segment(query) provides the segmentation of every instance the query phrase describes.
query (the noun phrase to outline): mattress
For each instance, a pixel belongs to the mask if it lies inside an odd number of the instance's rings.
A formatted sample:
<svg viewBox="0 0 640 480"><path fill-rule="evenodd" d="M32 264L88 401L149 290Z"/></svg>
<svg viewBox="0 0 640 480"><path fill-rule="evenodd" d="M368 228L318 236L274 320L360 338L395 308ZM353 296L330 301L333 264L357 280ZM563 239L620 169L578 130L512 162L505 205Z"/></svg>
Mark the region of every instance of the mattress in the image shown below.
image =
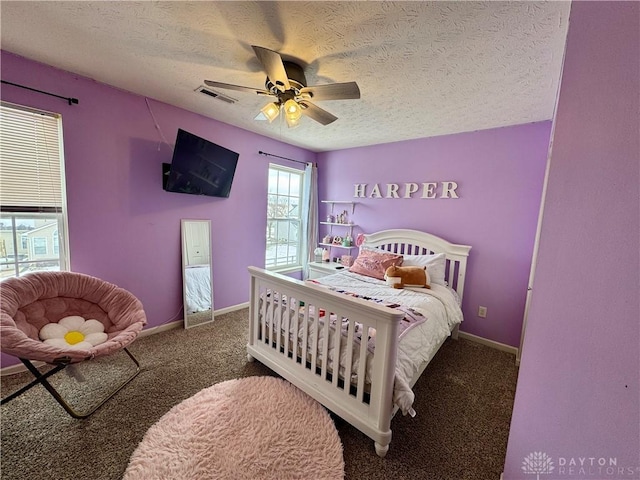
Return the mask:
<svg viewBox="0 0 640 480"><path fill-rule="evenodd" d="M393 289L384 281L346 271L323 277L313 281L336 290L352 292L388 303L395 303L414 309L428 319L403 332L399 340L396 367L396 385L394 389L394 403L405 413L413 413L411 407L414 397L409 385L423 364L429 362L435 355L440 345L463 320L463 316L458 297L452 289L441 285L433 284L430 289L416 288Z"/></svg>

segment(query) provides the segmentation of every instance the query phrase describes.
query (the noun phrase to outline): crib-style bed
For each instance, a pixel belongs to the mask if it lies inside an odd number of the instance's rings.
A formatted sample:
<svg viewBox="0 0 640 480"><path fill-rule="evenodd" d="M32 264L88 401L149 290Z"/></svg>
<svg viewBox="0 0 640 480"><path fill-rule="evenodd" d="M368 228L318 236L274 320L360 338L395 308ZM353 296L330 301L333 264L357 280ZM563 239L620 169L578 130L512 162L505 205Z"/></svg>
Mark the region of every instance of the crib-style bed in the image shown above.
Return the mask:
<svg viewBox="0 0 640 480"><path fill-rule="evenodd" d="M354 266L316 280L302 281L254 267L249 267L251 279L248 360L257 359L374 440L376 453L382 457L387 453L392 435L390 423L397 410L413 415L413 386L437 351L449 336L456 338L462 315L460 306L463 294L467 259L471 247L452 243L430 234L413 230L393 229L365 235ZM388 261L397 264L426 266L431 278L431 288L392 289L379 274Z"/></svg>

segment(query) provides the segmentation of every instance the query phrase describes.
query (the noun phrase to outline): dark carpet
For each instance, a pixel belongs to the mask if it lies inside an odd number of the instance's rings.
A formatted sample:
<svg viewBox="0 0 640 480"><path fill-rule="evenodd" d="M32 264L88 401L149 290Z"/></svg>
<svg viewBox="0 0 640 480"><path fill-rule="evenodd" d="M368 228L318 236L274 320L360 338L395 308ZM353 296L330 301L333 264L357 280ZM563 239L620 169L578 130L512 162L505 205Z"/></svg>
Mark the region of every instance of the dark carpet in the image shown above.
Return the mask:
<svg viewBox="0 0 640 480"><path fill-rule="evenodd" d="M147 430L173 406L203 389L219 382L246 376L275 374L258 362L249 363L246 359L247 319L248 309L216 316L216 322L187 330L175 329L138 339L128 348L141 362L142 371L133 381L86 420L76 420L70 417L40 385L1 407L1 478L26 480L121 480L131 455ZM413 418L397 415L392 422L393 438L387 455L383 460L375 454L373 441L338 417L333 416L344 447L346 479L498 480L503 467L517 376L513 355L461 339L456 341L448 339L415 385L417 417ZM107 381L126 376L132 365L123 353L99 361L85 362L80 367L87 381L79 383L63 371L55 375L53 383L67 395L73 392L74 407L80 409L110 386ZM2 397L31 381L30 373L1 377Z"/></svg>

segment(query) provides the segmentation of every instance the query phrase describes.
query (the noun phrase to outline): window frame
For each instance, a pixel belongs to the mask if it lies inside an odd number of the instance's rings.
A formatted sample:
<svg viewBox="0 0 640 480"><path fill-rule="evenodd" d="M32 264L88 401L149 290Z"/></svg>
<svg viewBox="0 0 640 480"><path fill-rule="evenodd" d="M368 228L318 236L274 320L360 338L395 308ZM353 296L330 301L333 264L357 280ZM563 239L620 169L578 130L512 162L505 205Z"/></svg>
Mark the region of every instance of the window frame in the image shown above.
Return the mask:
<svg viewBox="0 0 640 480"><path fill-rule="evenodd" d="M304 237L303 231L302 204L304 200L304 183L305 171L276 164L270 163L268 167L267 188L267 201L265 243L265 269L276 272L285 273L302 270L303 266L302 252ZM269 240L270 222L282 222L284 221L293 224L297 224L298 234L295 246L296 250L296 257L295 261L290 261L280 262L279 259L283 257L291 257L288 254L290 246L294 243L290 240L287 241L287 254L279 256L277 250L272 264L268 262L269 249L279 245L278 240L274 242ZM279 193L277 189L272 194L270 182L274 171L279 173L284 173L297 176L299 180L298 191L298 195L291 195L291 178L289 182L287 194ZM274 196L287 198L290 205L292 199L297 199L297 218L292 218L291 216L281 217L271 216L270 197ZM288 237L291 231L289 226Z"/></svg>
<svg viewBox="0 0 640 480"><path fill-rule="evenodd" d="M9 220L9 226L2 231L8 235L1 235L6 245L10 240L12 253L7 249L0 273L0 280L8 277L4 274L12 270L10 276L17 277L29 272L49 269L51 262L58 264L56 270L61 271L68 271L70 267L70 256L68 236L67 199L66 191L63 130L62 121L62 116L58 113L49 112L44 110L2 101L1 105L7 116L6 110L16 110L24 114L32 114L36 120L38 116L47 117L47 121L54 120L56 124L52 129L56 132L57 148L49 149L56 157L51 159L53 165L59 168L59 183L55 188L59 187L59 202L55 206L45 205L39 205L35 195L33 199L33 205L4 205L0 201L0 216L3 221ZM42 258L32 259L23 259L20 250L29 249L29 244L33 245L32 239L23 236L23 232L17 230L16 220L55 220L57 224L54 231L57 236L58 253L45 235L46 253ZM33 145L46 145L48 140L32 135ZM10 135L5 131L2 135ZM3 168L0 162L0 170ZM2 152L0 148L0 157Z"/></svg>

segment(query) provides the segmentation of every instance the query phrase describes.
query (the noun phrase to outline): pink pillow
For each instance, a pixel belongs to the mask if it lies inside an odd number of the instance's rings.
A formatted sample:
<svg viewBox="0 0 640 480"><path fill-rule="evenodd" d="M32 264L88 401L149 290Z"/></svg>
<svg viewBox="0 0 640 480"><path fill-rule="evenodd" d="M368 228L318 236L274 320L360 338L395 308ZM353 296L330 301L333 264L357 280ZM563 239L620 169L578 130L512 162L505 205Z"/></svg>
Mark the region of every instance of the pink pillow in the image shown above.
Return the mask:
<svg viewBox="0 0 640 480"><path fill-rule="evenodd" d="M348 271L382 280L383 280L387 268L391 266L401 266L403 259L402 255L395 254L378 250L367 249L361 248L358 256Z"/></svg>

